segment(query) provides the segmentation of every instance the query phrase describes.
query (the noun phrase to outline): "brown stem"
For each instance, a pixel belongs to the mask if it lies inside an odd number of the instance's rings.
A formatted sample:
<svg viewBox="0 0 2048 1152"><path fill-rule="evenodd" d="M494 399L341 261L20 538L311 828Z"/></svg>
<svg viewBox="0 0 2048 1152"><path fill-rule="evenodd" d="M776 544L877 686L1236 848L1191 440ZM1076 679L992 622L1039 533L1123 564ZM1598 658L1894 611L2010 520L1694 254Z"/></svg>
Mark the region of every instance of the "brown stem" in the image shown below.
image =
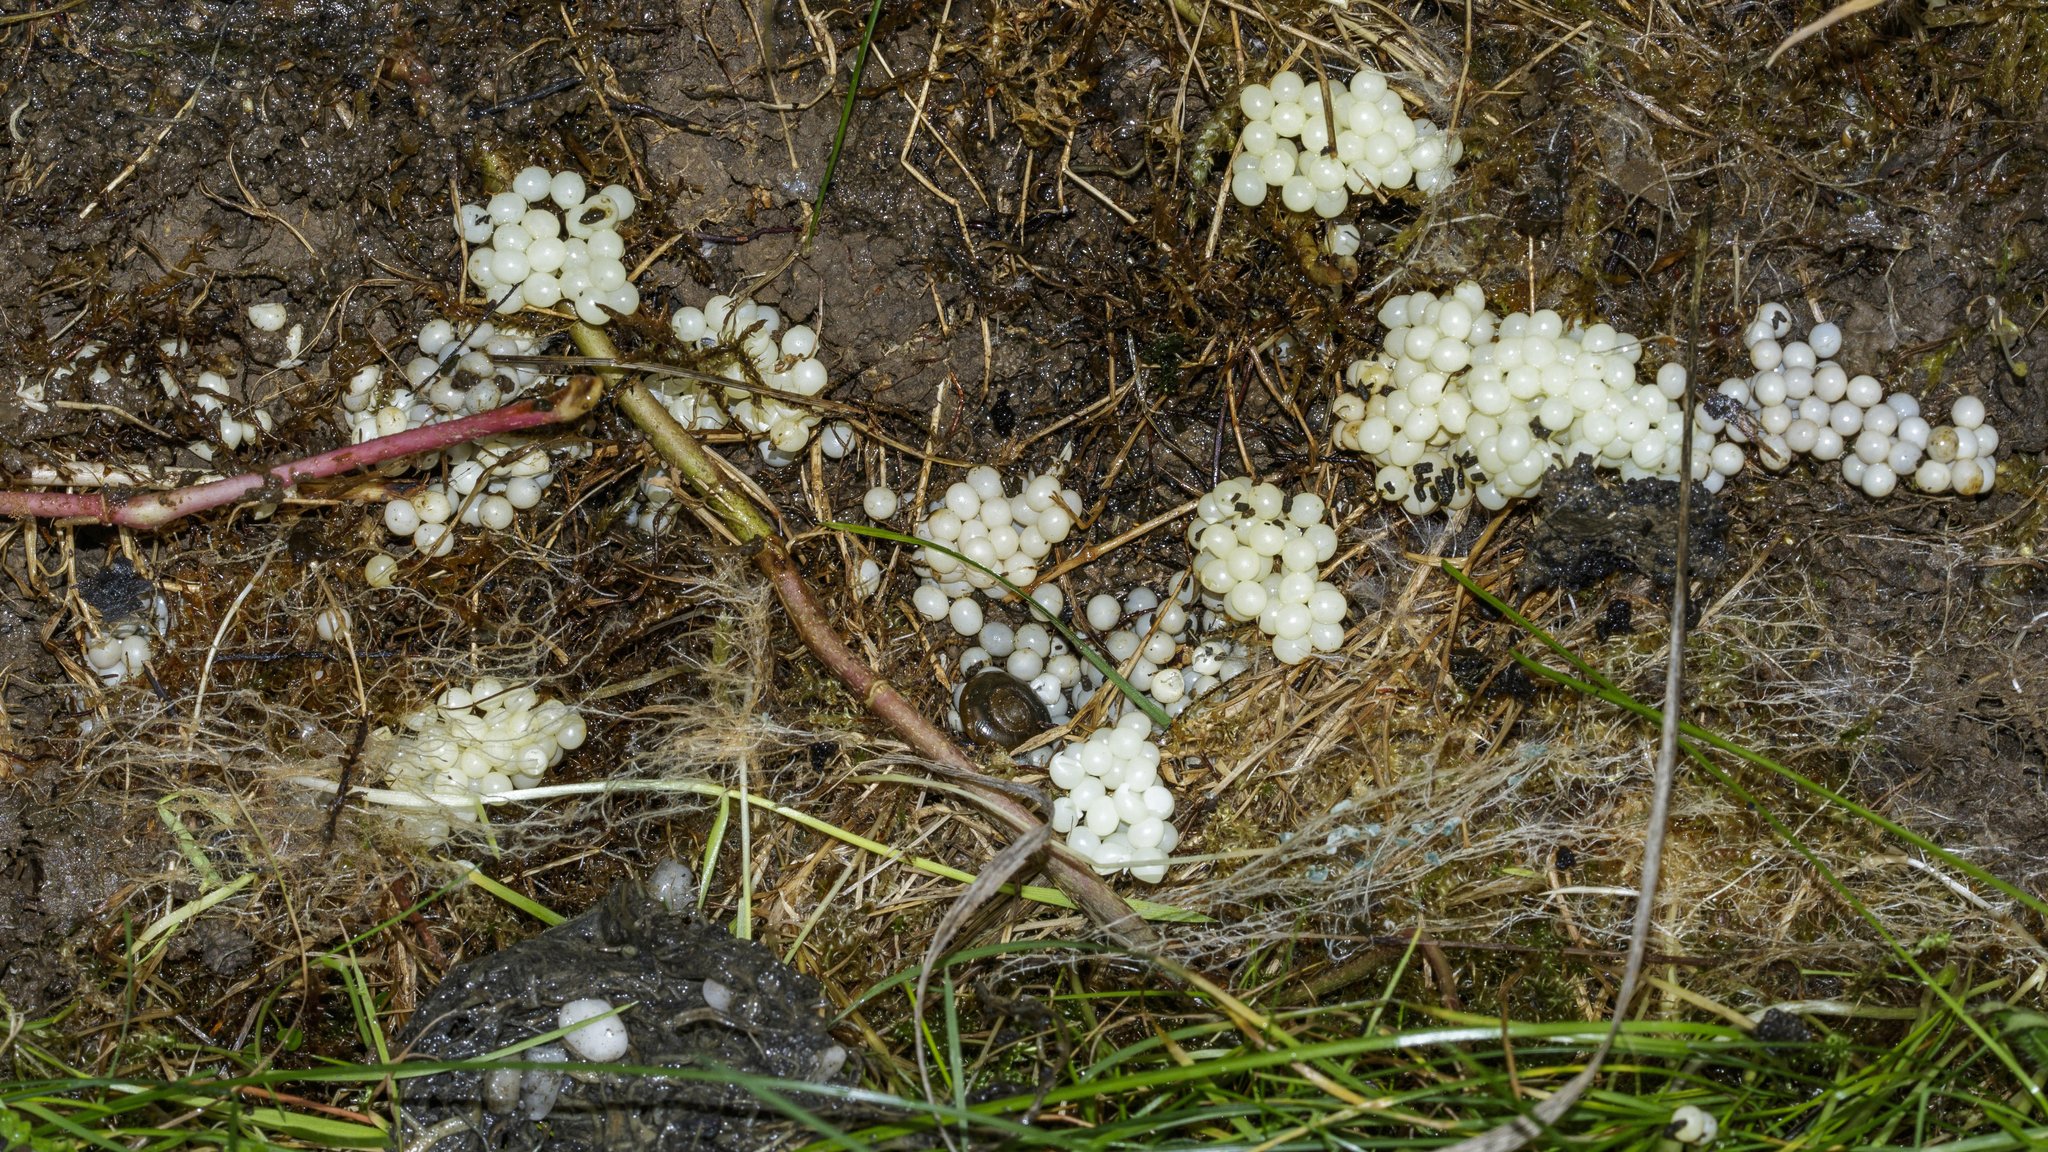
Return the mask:
<svg viewBox="0 0 2048 1152"><path fill-rule="evenodd" d="M963 774L978 776L981 768L963 750L845 644L818 603L779 539L770 537L755 554L755 565L768 577L796 631L811 651L868 709L887 722L920 755ZM1131 950L1156 952L1158 937L1113 889L1065 845L1053 839L1045 860L1046 873L1101 930ZM1042 821L1014 797L970 780L965 782L980 807L1021 835L1043 826Z"/></svg>
<svg viewBox="0 0 2048 1152"><path fill-rule="evenodd" d="M302 480L332 477L394 459L504 433L575 421L592 408L603 390L595 377L578 377L546 402L522 401L468 417L417 428L282 464L266 470L173 490L112 499L106 493L0 492L0 516L27 518L69 518L153 530L184 517L231 503L267 489L284 490Z"/></svg>
<svg viewBox="0 0 2048 1152"><path fill-rule="evenodd" d="M746 498L727 483L703 447L640 382L634 381L617 390L619 406L641 429L661 457L690 485L740 542L759 544L753 562L770 582L796 632L816 658L877 716L885 721L919 754L964 776L963 784L981 808L1021 836L1043 827L1043 822L1019 800L977 781L981 767L845 643L767 519ZM1105 934L1133 951L1157 952L1157 935L1092 868L1055 839L1043 862L1046 873ZM579 323L572 330L573 339L588 357L616 358L616 352L603 332Z"/></svg>

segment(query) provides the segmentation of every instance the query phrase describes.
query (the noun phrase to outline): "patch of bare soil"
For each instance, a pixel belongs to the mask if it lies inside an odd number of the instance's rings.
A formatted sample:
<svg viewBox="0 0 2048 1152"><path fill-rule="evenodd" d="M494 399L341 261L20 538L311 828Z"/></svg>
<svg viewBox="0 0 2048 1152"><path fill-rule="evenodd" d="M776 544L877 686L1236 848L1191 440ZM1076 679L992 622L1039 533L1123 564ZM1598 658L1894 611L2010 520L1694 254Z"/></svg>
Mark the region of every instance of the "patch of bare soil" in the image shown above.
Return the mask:
<svg viewBox="0 0 2048 1152"><path fill-rule="evenodd" d="M120 887L155 874L162 862L152 859L145 836L135 836L120 805L92 800L56 801L46 788L20 783L0 794L0 993L16 1010L34 1018L60 1005L85 985L85 966L99 936L108 926L104 916Z"/></svg>

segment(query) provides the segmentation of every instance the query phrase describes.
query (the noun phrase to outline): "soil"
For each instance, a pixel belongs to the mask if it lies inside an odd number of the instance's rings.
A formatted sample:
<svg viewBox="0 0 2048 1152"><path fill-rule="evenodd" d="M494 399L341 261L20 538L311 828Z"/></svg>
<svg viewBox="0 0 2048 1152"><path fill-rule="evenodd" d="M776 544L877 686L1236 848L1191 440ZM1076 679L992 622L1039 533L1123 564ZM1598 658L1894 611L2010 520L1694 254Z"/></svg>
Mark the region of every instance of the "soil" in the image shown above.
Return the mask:
<svg viewBox="0 0 2048 1152"><path fill-rule="evenodd" d="M1669 588L1675 578L1674 537L1664 528L1678 520L1679 488L1675 484L1653 480L1616 481L1603 477L1583 458L1539 492L1538 521L1528 541L1521 577L1525 589L1563 588L1574 591L1591 587L1622 571L1650 576L1661 588ZM1727 514L1717 497L1697 485L1691 496L1688 576L1708 590L1727 568Z"/></svg>
<svg viewBox="0 0 2048 1152"><path fill-rule="evenodd" d="M1725 496L1730 574L1763 556L1807 575L1834 636L1813 674L1874 705L1854 730L1786 729L1786 743L1826 741L1831 775L2018 880L2048 871L2048 587L2041 575L2038 455L2048 448L2048 338L2035 300L2048 273L2038 37L1999 6L1858 17L1770 69L1760 59L1789 28L1769 6L1716 7L1682 29L1601 26L1580 43L1510 13L1481 14L1466 67L1463 7L1421 6L1403 33L1417 66L1403 84L1441 123L1457 106L1470 158L1457 189L1436 203L1397 195L1358 210L1366 245L1354 266L1320 260L1301 222L1232 206L1207 244L1229 137L1208 132L1243 76L1269 71L1298 43L1262 21L1211 11L1196 74L1183 47L1205 5L1180 6L1182 24L1105 5L968 0L887 5L814 242L804 244L865 12L794 4L531 3L108 0L0 28L17 73L0 82L5 174L0 287L0 476L71 460L165 469L257 465L338 445L333 399L357 366L397 356L425 318L456 309L450 190L475 198L492 163L565 165L633 188L645 207L628 230L628 254L660 252L641 279L644 318L616 328L627 356L657 358L669 310L739 288L822 330L836 400L866 407L888 434L945 460L1050 463L1065 451L1094 496L1091 538L1107 539L1251 464L1285 478L1328 465L1350 546L1379 532L1421 552L1434 531L1374 502L1367 468L1318 456L1302 425L1321 430L1341 367L1378 332L1371 316L1387 293L1477 277L1498 306L1550 305L1654 335L1659 358L1683 349L1689 267L1707 254L1703 373L1734 372L1735 333L1760 299L1843 320L1850 366L1942 405L1961 391L1983 396L2004 436L2000 490L1987 498L1863 500L1823 471L1738 480ZM168 591L175 632L151 681L121 705L169 732L194 693L213 627L272 546L291 543L252 598L278 607L212 675L216 694L269 694L258 739L339 758L357 714L337 656L304 640L317 581L355 571L383 535L337 485L273 517L213 516L153 537L90 528L0 531L0 994L31 1016L118 972L122 918L141 921L177 848L149 806L186 782L247 783L235 764L187 764L138 784L87 756L117 717L79 660L80 600L110 616L149 580ZM365 666L375 708L407 701L407 653L434 629L473 638L486 657L518 636L523 588L575 588L559 683L568 695L659 667L648 641L689 608L665 580L708 546L626 539L610 519L636 463L629 429L602 415L567 533L581 566L568 575L527 558L465 552L435 574L453 608L402 605ZM731 453L800 526L907 472L871 449L836 470L768 470L745 448ZM241 929L211 926L164 961L236 996L186 1007L233 1035L261 993ZM266 410L276 434L229 450L206 414L159 384L223 372L240 411ZM1068 602L1178 564L1174 542L1156 534L1073 581ZM943 713L944 689L920 643L877 644L880 671ZM412 941L433 969L511 929L434 922ZM316 934L330 942L406 907L412 892L336 904ZM244 318L254 302L283 302L304 330L303 364ZM544 880L568 907L594 900L618 868L599 860ZM838 979L858 982L922 947L890 939ZM896 610L846 605L847 619L885 637L907 629ZM1129 390L1116 410L1043 436L1114 386ZM1276 3L1282 22L1328 19L1328 4ZM803 703L817 715L853 710L821 689ZM1517 550L1535 515L1522 510L1500 537ZM258 956L293 939L263 928Z"/></svg>
<svg viewBox="0 0 2048 1152"><path fill-rule="evenodd" d="M0 792L0 995L18 1011L35 1017L59 1005L86 987L91 957L109 926L104 914L119 887L156 869L145 836L134 835L117 803L82 799L66 802L27 782Z"/></svg>

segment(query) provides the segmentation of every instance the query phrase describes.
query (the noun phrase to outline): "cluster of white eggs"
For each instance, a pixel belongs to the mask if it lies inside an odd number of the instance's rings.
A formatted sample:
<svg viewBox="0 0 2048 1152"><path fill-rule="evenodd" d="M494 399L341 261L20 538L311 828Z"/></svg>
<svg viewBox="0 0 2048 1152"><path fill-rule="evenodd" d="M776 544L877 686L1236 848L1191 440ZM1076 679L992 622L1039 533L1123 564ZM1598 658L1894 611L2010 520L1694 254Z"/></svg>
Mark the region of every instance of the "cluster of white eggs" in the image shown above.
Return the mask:
<svg viewBox="0 0 2048 1152"><path fill-rule="evenodd" d="M976 642L961 653L958 660L959 680L954 693L955 710L947 718L956 732L961 727L957 707L966 679L985 667L997 667L1028 687L1044 706L1053 724L1065 723L1084 699L1083 678L1099 683L1102 676L1073 653L1064 639L1035 619L1016 628L1001 619L988 618L974 638Z"/></svg>
<svg viewBox="0 0 2048 1152"><path fill-rule="evenodd" d="M694 382L667 379L656 383L657 391L678 421L688 427L710 431L735 424L761 439L760 450L765 462L778 468L793 463L808 444L820 420L816 411L760 392L758 386L801 397L819 396L830 383L827 370L818 356L819 334L807 325L784 326L784 318L775 307L720 294L710 297L702 308L681 307L670 318L670 330L686 348L695 350L708 372L751 387L729 387L716 397ZM851 448L850 427L835 424L836 432L821 443L827 455L839 459Z"/></svg>
<svg viewBox="0 0 2048 1152"><path fill-rule="evenodd" d="M639 309L639 290L628 280L619 225L633 214L637 203L631 192L616 183L589 194L584 177L570 170L556 173L532 165L515 175L510 190L494 194L486 204L464 203L460 208L456 230L472 248L466 271L501 313L510 314L528 306L547 310L566 300L580 320L591 325L607 324L612 313L629 316Z"/></svg>
<svg viewBox="0 0 2048 1152"><path fill-rule="evenodd" d="M1179 842L1179 832L1169 821L1175 809L1175 799L1160 777L1161 750L1152 740L1151 722L1143 712L1131 709L1114 724L1101 727L1083 741L1071 743L1052 756L1046 767L1051 781L1062 793L1054 799L1050 822L1054 831L1065 836L1067 845L1105 876L1127 869L1139 880L1155 884L1164 880L1169 856Z"/></svg>
<svg viewBox="0 0 2048 1152"><path fill-rule="evenodd" d="M1246 206L1259 206L1276 187L1287 210L1332 218L1344 213L1353 194L1372 189L1399 189L1411 183L1426 195L1446 189L1462 153L1461 141L1426 119L1410 119L1399 95L1388 88L1386 76L1368 67L1355 74L1348 84L1330 82L1330 104L1325 107L1323 86L1287 69L1276 73L1267 85L1249 84L1239 93L1239 106L1247 118L1232 170L1231 194Z"/></svg>
<svg viewBox="0 0 2048 1152"><path fill-rule="evenodd" d="M121 684L141 676L153 653L149 632L139 620L126 620L111 623L101 637L87 645L84 652L87 662L104 683L110 686Z"/></svg>
<svg viewBox="0 0 2048 1152"><path fill-rule="evenodd" d="M270 431L274 425L271 416L262 407L254 407L249 419L243 419L227 408L232 401L228 380L220 373L211 370L198 373L189 399L200 411L215 419L221 443L231 450L254 443L260 433ZM160 374L160 381L168 397L176 399L185 395L184 391L166 370ZM206 459L212 459L212 446L200 441L187 446L196 454Z"/></svg>
<svg viewBox="0 0 2048 1152"><path fill-rule="evenodd" d="M1122 599L1104 592L1089 599L1082 615L1101 639L1102 654L1120 669L1135 690L1145 693L1171 717L1180 715L1197 697L1248 668L1241 647L1226 639L1210 639L1187 649L1198 624L1191 609L1193 585L1186 583L1164 598L1145 585L1127 589ZM1016 628L999 619L986 619L972 644L958 658L963 677L997 661L1006 673L1029 686L1056 723L1063 723L1101 691L1106 678L1100 670L1071 652L1064 641L1035 620ZM1057 612L1057 589L1051 598L1034 597Z"/></svg>
<svg viewBox="0 0 2048 1152"><path fill-rule="evenodd" d="M168 366L158 367L156 381L168 400L185 401L214 423L220 443L232 451L251 444L275 427L272 415L259 404L240 404L233 398L230 379L241 371L231 364L198 371L190 386L184 385ZM132 352L122 357L117 366L102 359L107 346L97 341L88 341L74 353L69 363L53 368L48 379L54 382L83 373L95 386L130 380L137 374L137 358ZM257 304L247 309L253 327L272 332L283 326L286 315L283 305ZM43 401L44 383L22 378L15 393L24 405L43 413L50 409ZM294 323L287 339L287 357L274 366L281 368L298 367L303 340L303 327ZM157 345L165 360L179 361L190 355L191 347L184 339L168 338ZM185 444L185 449L203 460L213 461L216 445L202 439Z"/></svg>
<svg viewBox="0 0 2048 1152"><path fill-rule="evenodd" d="M1194 601L1193 583L1183 578L1164 598L1142 584L1126 590L1122 599L1108 593L1095 594L1083 607L1083 617L1101 638L1105 655L1119 667L1135 690L1146 693L1171 716L1177 716L1198 696L1215 684L1202 680L1202 674L1181 667L1183 649L1200 623L1189 610ZM1091 666L1084 670L1085 692L1076 694L1076 706L1084 705L1105 678Z"/></svg>
<svg viewBox="0 0 2048 1152"><path fill-rule="evenodd" d="M116 379L116 371L100 358L106 350L105 343L90 339L82 344L67 362L55 366L45 375L16 374L14 397L24 408L43 414L49 414L48 385L85 373L92 384L103 385ZM159 346L166 359L181 359L188 347L183 340L173 338L162 341ZM132 353L124 356L117 368L123 378L136 372L136 356Z"/></svg>
<svg viewBox="0 0 2048 1152"><path fill-rule="evenodd" d="M273 418L261 406L245 406L246 418L229 407L234 404L228 376L239 370L230 366L225 372L206 369L196 374L190 393L168 367L158 367L157 381L165 396L172 401L188 400L202 415L214 419L221 443L231 450L254 443L260 434L273 430ZM102 361L94 363L88 378L95 384L105 384L135 372L135 359L132 354L122 359L118 372ZM89 341L74 357L71 366L54 370L52 379L61 379L100 357L105 345ZM183 339L171 338L159 342L159 350L167 360L181 360L190 353L190 346ZM212 461L215 447L204 440L187 443L186 449L202 459Z"/></svg>
<svg viewBox="0 0 2048 1152"><path fill-rule="evenodd" d="M1271 638L1274 655L1282 664L1298 664L1315 652L1331 652L1342 646L1348 601L1334 585L1318 579L1318 568L1336 554L1337 534L1324 520L1326 507L1321 497L1303 491L1290 500L1278 486L1240 477L1224 481L1200 500L1186 537L1197 553L1195 568L1206 605L1240 622L1256 621L1262 633Z"/></svg>
<svg viewBox="0 0 2048 1152"><path fill-rule="evenodd" d="M170 603L160 592L152 592L140 609L126 615L102 617L98 631L93 633L84 647L86 662L106 685L115 686L140 677L153 654L153 637L167 635L170 624Z"/></svg>
<svg viewBox="0 0 2048 1152"><path fill-rule="evenodd" d="M341 401L355 443L496 408L545 380L537 369L496 363L492 358L529 355L539 347L535 336L479 322L465 337L449 320L437 318L426 322L416 338L419 354L404 365L405 386L383 391L384 370L375 364L355 373ZM452 446L438 453L389 461L379 469L391 477L430 465L446 471L408 495L387 501L381 518L394 537L408 537L422 554L442 557L453 550L457 524L498 532L508 530L518 512L537 506L555 474L548 450L527 437L506 434ZM365 572L372 586L388 586L395 562L381 554L370 559Z"/></svg>
<svg viewBox="0 0 2048 1152"><path fill-rule="evenodd" d="M535 507L554 478L554 465L545 447L517 437L497 436L451 447L442 453L449 465L445 479L434 479L404 497L394 498L385 504L382 521L394 537L408 537L421 554L439 557L451 553L455 543L454 528L459 524L502 533L510 528L518 513Z"/></svg>
<svg viewBox="0 0 2048 1152"><path fill-rule="evenodd" d="M1146 693L1172 717L1177 717L1195 700L1249 669L1245 646L1229 637L1212 635L1196 643L1196 635L1214 633L1228 627L1227 618L1215 604L1197 605L1195 580L1183 576L1163 598L1145 585L1128 589L1121 601L1106 592L1092 597L1084 607L1084 619L1103 639L1104 652L1122 668L1133 687ZM1076 706L1085 705L1106 679L1091 666L1083 670L1085 689L1076 693Z"/></svg>
<svg viewBox="0 0 2048 1152"><path fill-rule="evenodd" d="M947 620L960 636L977 636L983 628L986 613L974 594L979 590L1000 603L1014 597L982 568L995 571L1015 585L1028 585L1037 579L1039 563L1071 533L1082 504L1078 493L1061 485L1057 471L1031 475L1016 492L1006 492L1004 475L991 465L972 468L963 481L952 484L916 524L912 534L958 552L982 567L978 569L935 547L920 548L914 568L924 579L913 595L913 607L929 621ZM1033 596L1048 611L1057 614L1064 600L1058 588L1048 583ZM870 491L879 508L883 498Z"/></svg>
<svg viewBox="0 0 2048 1152"><path fill-rule="evenodd" d="M469 687L449 687L432 706L406 714L401 720L402 736L385 727L376 734L379 744L387 748L385 774L392 787L415 790L453 809L466 809L475 798L536 786L546 771L585 741L588 729L582 716L559 701L541 699L533 689L484 677Z"/></svg>
<svg viewBox="0 0 2048 1152"><path fill-rule="evenodd" d="M1719 1132L1719 1121L1715 1116L1696 1105L1686 1104L1674 1109L1665 1128L1665 1135L1681 1145L1696 1146L1712 1143L1717 1137Z"/></svg>
<svg viewBox="0 0 2048 1152"><path fill-rule="evenodd" d="M1345 377L1350 389L1332 404L1334 443L1363 454L1377 462L1376 489L1418 516L1443 507L1462 508L1475 501L1494 511L1537 491L1547 473L1583 454L1630 477L1678 475L1684 368L1667 364L1654 385L1636 383L1642 344L1632 335L1602 324L1568 330L1558 314L1548 309L1496 318L1477 283L1466 280L1442 298L1426 291L1393 298L1377 314L1388 330L1381 355L1351 362ZM1713 436L1696 428L1693 463L1696 479L1712 471Z"/></svg>
<svg viewBox="0 0 2048 1152"><path fill-rule="evenodd" d="M215 426L220 444L232 451L251 444L274 427L272 415L259 404L237 402L232 395L230 379L240 374L239 366L217 362L215 367L199 371L188 386L167 366L157 367L156 382L168 400L188 403ZM93 385L140 384L147 374L139 371L137 354L125 353L116 364L105 357L106 344L94 340L84 342L66 362L51 369L46 378L17 377L15 397L25 407L44 414L51 410L45 399L48 384L82 375ZM191 345L181 338L166 338L157 345L164 360L176 363L191 355ZM303 327L294 324L287 342L288 357L275 367L296 368L303 338ZM215 458L216 444L196 439L183 446L196 457L210 462ZM269 318L269 309L277 309L281 328L284 306L259 304L248 309L255 327L266 330L256 317Z"/></svg>
<svg viewBox="0 0 2048 1152"><path fill-rule="evenodd" d="M385 391L385 371L381 365L367 365L352 376L340 400L355 444L499 406L509 398L527 391L543 379L543 374L532 368L497 364L492 358L531 355L539 342L529 334L480 322L462 336L449 320L437 318L423 325L416 339L418 354L404 365L405 385ZM410 464L401 460L389 466L389 475L405 470Z"/></svg>
<svg viewBox="0 0 2048 1152"><path fill-rule="evenodd" d="M493 359L531 355L539 348L539 340L528 332L477 322L465 333L448 319L434 318L423 325L416 337L417 355L406 362L402 371L407 385L380 406L376 404L376 390L383 378L381 366L366 367L353 378L342 401L358 441L497 407L541 383L546 375L536 368L498 363Z"/></svg>
<svg viewBox="0 0 2048 1152"><path fill-rule="evenodd" d="M239 370L229 365L224 372L209 369L198 372L189 392L168 367L158 368L157 381L168 400L187 400L204 416L213 419L222 445L233 451L256 441L259 436L275 427L270 413L258 405L244 405L236 410L228 378ZM124 356L117 367L100 359L106 346L98 341L87 341L73 356L70 362L51 371L50 380L61 380L85 371L92 384L101 385L133 376L138 365L133 353ZM253 324L260 329L273 330L283 324L283 305L256 305L248 309ZM16 392L25 405L47 413L48 405L42 402L42 384L30 384L25 377ZM159 350L167 360L181 360L191 353L188 342L172 337L159 343ZM303 337L302 327L294 324L288 342L288 358L276 366L285 368L296 367ZM185 449L202 459L211 461L215 454L214 444L201 440L188 443ZM277 326L265 328L271 309L277 309Z"/></svg>
<svg viewBox="0 0 2048 1152"><path fill-rule="evenodd" d="M715 431L737 425L758 438L760 457L772 468L793 465L816 434L824 456L840 460L856 446L852 427L841 420L829 423L820 433L818 412L760 391L761 387L798 396L818 396L829 384L828 372L818 357L819 337L815 329L801 324L784 327L782 314L774 307L714 294L702 307L681 307L670 318L670 331L694 356L700 370L733 381L736 387L720 388L676 376L650 379L650 388L677 422L696 431ZM654 469L642 477L637 498L627 513L627 524L648 534L664 534L676 519L675 483L665 470Z"/></svg>
<svg viewBox="0 0 2048 1152"><path fill-rule="evenodd" d="M1849 376L1831 357L1840 351L1843 338L1839 327L1831 323L1814 324L1804 340L1788 340L1793 326L1790 310L1779 302L1764 303L1742 334L1755 374L1724 380L1695 416L1698 424L1739 444L1761 438L1758 455L1768 468L1782 468L1795 452L1825 462L1839 461L1844 480L1874 498L1886 497L1906 478L1922 492L1979 495L1994 488L1997 469L1993 455L2001 440L1979 397L1964 395L1951 404L1951 424L1935 425L1923 416L1918 399L1899 391L1887 395L1879 381L1868 375ZM1740 450L1724 444L1714 449L1716 470L1732 474L1743 462Z"/></svg>
<svg viewBox="0 0 2048 1152"><path fill-rule="evenodd" d="M1844 478L1875 498L1887 495L1908 475L1923 491L1977 494L1993 487L1998 435L1974 396L1956 401L1952 425L1931 426L1911 396L1891 394L1869 375L1850 376L1832 357L1841 350L1842 334L1834 323L1815 324L1805 340L1791 340L1791 314L1781 303L1765 304L1743 334L1755 375L1727 380L1698 404L1689 454L1681 452L1686 369L1672 362L1659 367L1653 383L1639 381L1640 341L1603 323L1570 327L1551 309L1494 317L1477 283L1466 281L1441 298L1427 291L1393 298L1377 314L1388 330L1381 354L1349 364L1346 391L1332 404L1333 442L1375 460L1377 492L1416 515L1477 503L1490 511L1537 492L1548 472L1585 457L1628 478L1677 478L1684 471L1714 492L1748 462L1750 444L1764 468L1782 471L1798 453L1842 463Z"/></svg>
<svg viewBox="0 0 2048 1152"><path fill-rule="evenodd" d="M913 608L927 620L946 623L957 635L974 640L959 656L961 679L985 666L998 666L1033 691L1056 723L1063 722L1103 689L1104 675L1031 614L1014 626L995 605L1016 600L995 578L936 547L920 548L913 566L922 579L912 598ZM1249 667L1242 646L1222 637L1189 646L1194 635L1220 627L1223 621L1197 608L1194 582L1184 579L1164 596L1147 586L1132 586L1120 597L1104 592L1091 597L1080 614L1101 640L1101 649L1137 691L1145 693L1170 716L1177 716L1195 699ZM1022 587L1035 581L1042 560L1071 533L1082 498L1074 489L1062 487L1057 471L1031 475L1012 492L998 469L980 465L934 500L911 534L957 552ZM863 495L863 509L872 519L887 520L898 512L901 498L891 489L876 486ZM1057 617L1066 602L1060 587L1049 582L1031 592L1037 608ZM856 592L864 597L879 589L880 567L869 562L862 567ZM1335 535L1325 527L1325 545L1334 552Z"/></svg>

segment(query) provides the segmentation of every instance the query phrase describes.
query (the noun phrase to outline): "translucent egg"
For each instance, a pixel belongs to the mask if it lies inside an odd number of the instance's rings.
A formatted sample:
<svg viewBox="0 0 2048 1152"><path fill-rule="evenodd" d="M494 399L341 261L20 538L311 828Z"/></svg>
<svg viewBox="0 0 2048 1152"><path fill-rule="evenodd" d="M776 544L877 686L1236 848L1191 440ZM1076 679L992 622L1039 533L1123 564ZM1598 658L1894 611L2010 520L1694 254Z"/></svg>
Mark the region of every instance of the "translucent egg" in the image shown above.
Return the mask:
<svg viewBox="0 0 2048 1152"><path fill-rule="evenodd" d="M490 242L493 226L488 208L483 205L464 202L456 219L457 230L464 241L471 245L482 245Z"/></svg>
<svg viewBox="0 0 2048 1152"><path fill-rule="evenodd" d="M1824 359L1835 355L1840 351L1842 344L1842 332L1838 325L1825 322L1815 325L1809 332L1807 342L1817 356Z"/></svg>
<svg viewBox="0 0 2048 1152"><path fill-rule="evenodd" d="M549 195L552 177L546 168L537 165L524 168L515 175L512 182L512 190L528 203L544 200Z"/></svg>
<svg viewBox="0 0 2048 1152"><path fill-rule="evenodd" d="M502 192L493 196L488 202L487 211L492 224L501 226L512 224L521 218L528 209L528 202L516 192Z"/></svg>
<svg viewBox="0 0 2048 1152"><path fill-rule="evenodd" d="M1269 119L1276 103L1272 90L1264 85L1254 83L1247 85L1239 91L1239 108L1248 119L1255 122Z"/></svg>
<svg viewBox="0 0 2048 1152"><path fill-rule="evenodd" d="M1974 430L1982 426L1986 417L1986 410L1982 400L1975 396L1965 395L1957 399L1951 407L1950 418L1958 428Z"/></svg>
<svg viewBox="0 0 2048 1152"><path fill-rule="evenodd" d="M1282 201L1289 211L1300 213L1308 212L1314 207L1317 191L1309 177L1298 174L1287 178L1281 185L1281 195Z"/></svg>

